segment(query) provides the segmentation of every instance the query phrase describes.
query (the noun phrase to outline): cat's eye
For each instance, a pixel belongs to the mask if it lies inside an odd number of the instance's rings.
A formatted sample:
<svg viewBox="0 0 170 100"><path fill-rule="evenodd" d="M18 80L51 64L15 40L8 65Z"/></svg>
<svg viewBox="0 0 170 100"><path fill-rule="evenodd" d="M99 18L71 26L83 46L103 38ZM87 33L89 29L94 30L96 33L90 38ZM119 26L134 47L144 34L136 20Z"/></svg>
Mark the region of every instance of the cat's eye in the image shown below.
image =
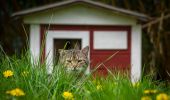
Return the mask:
<svg viewBox="0 0 170 100"><path fill-rule="evenodd" d="M71 63L71 60L67 60L67 62Z"/></svg>
<svg viewBox="0 0 170 100"><path fill-rule="evenodd" d="M78 62L82 62L82 60L78 60Z"/></svg>

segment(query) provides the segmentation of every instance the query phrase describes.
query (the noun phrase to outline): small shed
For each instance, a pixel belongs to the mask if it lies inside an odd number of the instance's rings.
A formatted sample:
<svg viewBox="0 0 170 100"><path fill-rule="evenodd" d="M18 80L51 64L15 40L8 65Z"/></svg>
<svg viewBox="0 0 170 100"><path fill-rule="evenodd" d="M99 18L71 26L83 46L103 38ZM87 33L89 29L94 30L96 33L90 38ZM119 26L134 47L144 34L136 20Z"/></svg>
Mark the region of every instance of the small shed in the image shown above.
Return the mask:
<svg viewBox="0 0 170 100"><path fill-rule="evenodd" d="M100 66L97 71L100 73L107 74L107 68L112 69L125 69L129 70L132 81L137 80L141 77L141 56L142 58L141 52L142 48L141 47L141 40L142 36L141 31L141 22L147 21L148 17L146 15L131 11L111 6L99 2L88 0L67 0L69 1L64 1L39 7L33 8L26 10L17 12L12 15L14 17L19 17L23 18L24 23L30 25L30 48L33 58L33 62L40 58L42 60L47 59L47 68L49 73L51 73L53 68L54 60L58 54L55 51L64 47L64 44L69 41L69 43L73 43L78 42L81 46L81 48L88 46L90 47L89 60L90 58L90 66L87 72L93 69L97 66Z"/></svg>

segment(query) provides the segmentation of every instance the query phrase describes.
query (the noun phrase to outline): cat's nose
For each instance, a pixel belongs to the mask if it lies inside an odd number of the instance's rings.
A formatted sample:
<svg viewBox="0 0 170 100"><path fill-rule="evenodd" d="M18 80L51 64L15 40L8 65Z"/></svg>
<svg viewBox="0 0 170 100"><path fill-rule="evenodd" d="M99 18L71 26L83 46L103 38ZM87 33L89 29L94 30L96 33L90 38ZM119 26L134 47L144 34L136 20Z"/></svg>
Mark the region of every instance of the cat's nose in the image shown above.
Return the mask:
<svg viewBox="0 0 170 100"><path fill-rule="evenodd" d="M72 63L73 67L76 68L77 67L77 63Z"/></svg>
<svg viewBox="0 0 170 100"><path fill-rule="evenodd" d="M75 66L73 69L75 72L77 70Z"/></svg>
<svg viewBox="0 0 170 100"><path fill-rule="evenodd" d="M77 70L77 65L74 65L73 68L73 70Z"/></svg>

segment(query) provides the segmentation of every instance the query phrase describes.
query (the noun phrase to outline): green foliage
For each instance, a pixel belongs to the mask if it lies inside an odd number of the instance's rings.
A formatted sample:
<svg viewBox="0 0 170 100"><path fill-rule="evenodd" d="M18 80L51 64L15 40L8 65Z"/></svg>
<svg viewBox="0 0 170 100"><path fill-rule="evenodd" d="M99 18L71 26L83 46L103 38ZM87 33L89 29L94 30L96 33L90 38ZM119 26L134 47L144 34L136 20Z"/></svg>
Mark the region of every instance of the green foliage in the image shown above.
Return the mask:
<svg viewBox="0 0 170 100"><path fill-rule="evenodd" d="M92 75L82 76L82 77L65 72L65 71L62 65L56 65L54 70L52 74L48 75L46 71L45 65L37 63L38 64L33 64L31 63L29 54L26 54L19 59L15 56L9 58L8 56L2 56L0 61L2 61L0 64L0 99L3 100L9 99L20 100L48 100L46 99L55 100L64 100L63 95L64 92L68 91L72 94L74 99L77 100L140 100L142 96L147 95L147 94L142 93L147 89L151 89L156 90L159 92L154 94L150 94L148 95L154 99L156 95L161 92L165 92L165 93L169 94L170 92L167 88L165 88L164 84L159 82L152 82L150 78L146 77L143 78L139 83L133 84L131 82L129 78L118 73L114 75L109 75L106 77L95 77ZM5 92L16 88L20 88L26 94L23 96L13 96ZM7 70L11 70L14 74L6 78L3 73Z"/></svg>

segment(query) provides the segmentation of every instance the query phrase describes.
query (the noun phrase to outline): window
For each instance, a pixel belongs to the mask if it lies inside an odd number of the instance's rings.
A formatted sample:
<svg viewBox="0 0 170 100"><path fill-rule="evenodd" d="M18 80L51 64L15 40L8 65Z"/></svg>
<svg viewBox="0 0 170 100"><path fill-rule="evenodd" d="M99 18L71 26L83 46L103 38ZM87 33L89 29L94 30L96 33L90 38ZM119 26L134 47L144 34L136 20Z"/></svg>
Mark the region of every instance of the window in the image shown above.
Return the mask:
<svg viewBox="0 0 170 100"><path fill-rule="evenodd" d="M127 31L94 31L94 49L101 49L105 50L116 49L127 49L127 45L128 41L127 40Z"/></svg>

